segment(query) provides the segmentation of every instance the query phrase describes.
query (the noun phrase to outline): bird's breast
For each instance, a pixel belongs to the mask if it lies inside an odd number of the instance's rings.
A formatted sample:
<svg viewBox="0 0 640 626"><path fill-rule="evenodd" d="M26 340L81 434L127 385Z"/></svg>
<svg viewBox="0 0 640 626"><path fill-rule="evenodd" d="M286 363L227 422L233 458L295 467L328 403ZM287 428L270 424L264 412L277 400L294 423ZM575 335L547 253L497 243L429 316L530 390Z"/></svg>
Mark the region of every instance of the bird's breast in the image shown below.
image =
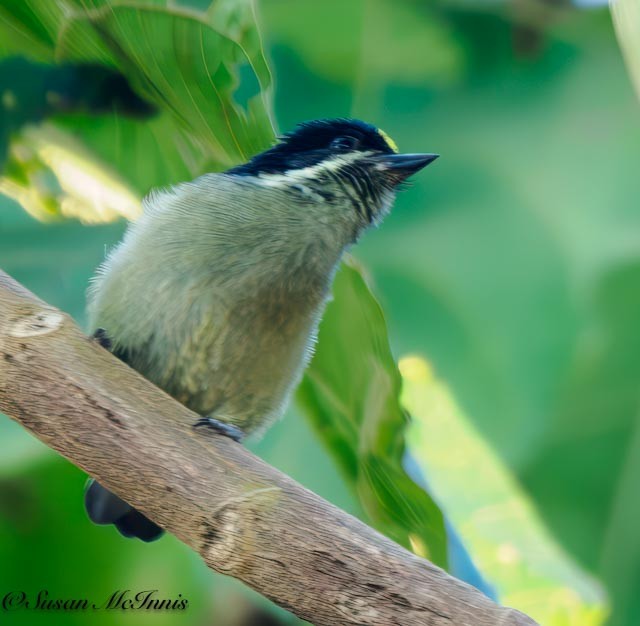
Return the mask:
<svg viewBox="0 0 640 626"><path fill-rule="evenodd" d="M204 296L190 305L190 314L181 339L161 351L172 356L165 361L168 367L162 374L163 386L176 398L197 412L236 424L245 431L255 430L279 416L283 411L290 393L299 381L313 348L318 324L329 290L330 276L294 275L290 269L279 274L274 273L268 278L251 278L241 282L235 289L216 290L208 294L195 290Z"/></svg>

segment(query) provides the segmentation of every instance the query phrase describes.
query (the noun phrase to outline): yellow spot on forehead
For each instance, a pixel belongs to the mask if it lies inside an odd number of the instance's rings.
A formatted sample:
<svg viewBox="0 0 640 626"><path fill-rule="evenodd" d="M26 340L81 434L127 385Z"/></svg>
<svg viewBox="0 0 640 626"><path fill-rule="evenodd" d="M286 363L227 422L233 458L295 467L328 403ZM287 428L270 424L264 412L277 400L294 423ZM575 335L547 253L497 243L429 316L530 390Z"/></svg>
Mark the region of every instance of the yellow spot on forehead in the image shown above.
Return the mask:
<svg viewBox="0 0 640 626"><path fill-rule="evenodd" d="M397 145L393 139L384 131L382 129L378 129L378 132L393 152L398 153L399 149Z"/></svg>

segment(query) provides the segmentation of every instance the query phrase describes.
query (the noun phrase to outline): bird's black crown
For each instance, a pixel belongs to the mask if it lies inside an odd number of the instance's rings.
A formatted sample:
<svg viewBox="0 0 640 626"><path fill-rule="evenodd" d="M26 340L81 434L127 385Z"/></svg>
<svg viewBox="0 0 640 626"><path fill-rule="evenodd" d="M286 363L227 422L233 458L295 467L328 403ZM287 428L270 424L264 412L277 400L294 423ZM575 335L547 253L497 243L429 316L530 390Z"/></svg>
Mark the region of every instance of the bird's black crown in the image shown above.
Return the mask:
<svg viewBox="0 0 640 626"><path fill-rule="evenodd" d="M231 169L228 173L239 175L256 175L262 173L281 173L314 165L334 155L347 152L360 151L371 151L384 154L392 154L396 152L395 145L385 134L374 126L359 120L342 118L317 120L300 123L294 130L283 135L275 146L253 157L248 163Z"/></svg>

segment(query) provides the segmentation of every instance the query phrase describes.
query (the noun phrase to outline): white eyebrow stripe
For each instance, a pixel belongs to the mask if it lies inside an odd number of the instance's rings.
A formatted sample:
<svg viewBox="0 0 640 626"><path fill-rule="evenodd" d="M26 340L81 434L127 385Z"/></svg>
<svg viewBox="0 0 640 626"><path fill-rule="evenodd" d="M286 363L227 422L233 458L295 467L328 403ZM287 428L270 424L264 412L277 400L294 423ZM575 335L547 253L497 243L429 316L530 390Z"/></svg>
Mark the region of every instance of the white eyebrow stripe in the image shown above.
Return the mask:
<svg viewBox="0 0 640 626"><path fill-rule="evenodd" d="M354 152L343 155L339 155L321 162L314 165L298 169L291 169L282 174L268 173L261 173L256 177L263 185L273 187L290 186L297 183L303 183L318 177L321 173L337 171L342 167L350 164L364 157L370 156L374 152L368 151L366 152Z"/></svg>

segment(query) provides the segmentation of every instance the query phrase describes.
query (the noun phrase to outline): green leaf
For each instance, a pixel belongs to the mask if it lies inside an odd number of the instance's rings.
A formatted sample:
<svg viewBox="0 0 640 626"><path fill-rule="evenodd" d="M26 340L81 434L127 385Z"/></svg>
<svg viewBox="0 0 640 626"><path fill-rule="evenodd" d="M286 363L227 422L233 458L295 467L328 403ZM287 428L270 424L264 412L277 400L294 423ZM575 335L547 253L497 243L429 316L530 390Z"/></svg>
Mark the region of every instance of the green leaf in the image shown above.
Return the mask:
<svg viewBox="0 0 640 626"><path fill-rule="evenodd" d="M329 304L321 325L317 350L297 394L298 401L335 457L347 479L355 490L367 514L380 530L403 545L441 565L446 566L446 535L441 512L428 494L413 482L403 468L404 438L407 417L399 402L400 376L389 347L386 326L382 311L359 271L348 262L342 266L336 277L333 288L334 300Z"/></svg>
<svg viewBox="0 0 640 626"><path fill-rule="evenodd" d="M25 151L25 133L14 135L8 172L0 182L0 188L40 219L56 219L62 216L75 216L87 221L104 221L123 215L130 217L136 212L125 208L97 206L95 202L78 203L77 193L71 203L59 170L67 171L85 161L94 175L101 168L113 184L96 183L97 176L82 179L95 186L92 196L113 197L125 186L140 196L153 187L175 183L236 164L269 145L274 138L270 117L271 77L265 60L251 2L215 2L202 12L165 2L106 2L102 0L70 2L63 14L56 3L8 1L5 8L12 21L0 21L0 33L19 32L26 36L11 40L11 52L33 56L33 42L55 54L57 61L105 65L123 74L142 97L152 102L159 111L152 120L135 120L116 112L109 115L81 114L58 116L46 128L30 129L28 143L48 141L53 132L65 148L53 165L42 162L41 156L34 156L33 145Z"/></svg>
<svg viewBox="0 0 640 626"><path fill-rule="evenodd" d="M51 61L54 55L55 43L59 25L62 19L62 4L57 2L44 2L40 0L7 0L0 5L0 56L8 56L14 54L24 54L32 59L40 61Z"/></svg>
<svg viewBox="0 0 640 626"><path fill-rule="evenodd" d="M600 626L607 615L605 596L599 584L580 569L556 542L541 522L530 500L508 470L462 413L447 387L435 377L429 364L419 356L401 358L399 365L403 376L403 402L414 418L407 434L408 449L423 473L428 477L435 496L445 509L448 517L461 535L477 566L496 588L501 602L525 612L545 626Z"/></svg>
<svg viewBox="0 0 640 626"><path fill-rule="evenodd" d="M208 171L213 171L220 166L203 147L188 134L180 132L168 114L157 115L143 122L120 115L106 116L93 116L78 114L57 120L56 126L81 138L84 145L96 157L116 170L141 197L151 189L192 179Z"/></svg>
<svg viewBox="0 0 640 626"><path fill-rule="evenodd" d="M199 140L219 163L226 166L242 161L268 146L273 137L268 110L270 78L264 59L253 46L251 55L238 43L215 27L207 15L172 5L166 7L141 3L116 2L97 8L72 12L61 27L56 53L59 60L99 62L111 65L123 73L138 92L172 117L181 128ZM247 98L246 109L235 100L236 91L241 87L239 78L241 65L248 65L249 71L242 79L253 83L254 94ZM232 19L228 25L238 29Z"/></svg>

